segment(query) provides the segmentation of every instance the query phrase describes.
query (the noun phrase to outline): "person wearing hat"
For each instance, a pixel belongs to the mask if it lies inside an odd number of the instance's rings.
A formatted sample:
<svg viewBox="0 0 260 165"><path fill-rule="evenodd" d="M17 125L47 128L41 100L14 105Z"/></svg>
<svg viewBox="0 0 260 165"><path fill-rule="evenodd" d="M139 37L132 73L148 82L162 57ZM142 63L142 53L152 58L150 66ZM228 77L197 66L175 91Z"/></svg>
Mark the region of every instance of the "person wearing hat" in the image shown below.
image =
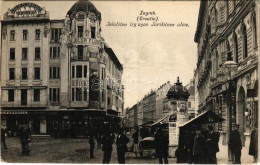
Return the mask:
<svg viewBox="0 0 260 165"><path fill-rule="evenodd" d="M236 124L234 130L231 131L229 139L229 145L231 152L235 159L234 158L233 163L237 164L241 164L241 151L242 147L241 136L239 132L239 126L240 125Z"/></svg>
<svg viewBox="0 0 260 165"><path fill-rule="evenodd" d="M208 133L206 135L206 142L207 160L208 158L207 163L210 164L217 164L217 162L216 153L219 152L219 148L218 144L220 135L219 134L219 133L214 131L213 126L208 126Z"/></svg>
<svg viewBox="0 0 260 165"><path fill-rule="evenodd" d="M130 140L129 139L123 132L124 130L121 128L120 127L118 134L116 142L117 148L117 155L119 164L125 164L125 154L128 148L127 149L127 144Z"/></svg>
<svg viewBox="0 0 260 165"><path fill-rule="evenodd" d="M156 153L159 159L159 164L163 164L163 158L164 160L164 164L168 164L168 158L167 160L168 154L168 145L169 141L168 139L163 132L161 127L160 126L156 134L155 135L155 140L154 138Z"/></svg>
<svg viewBox="0 0 260 165"><path fill-rule="evenodd" d="M114 137L112 133L111 134L110 130L107 130L105 134L102 138L101 141L103 154L103 164L109 164L109 163L111 159L111 155L113 147L112 146L114 141Z"/></svg>

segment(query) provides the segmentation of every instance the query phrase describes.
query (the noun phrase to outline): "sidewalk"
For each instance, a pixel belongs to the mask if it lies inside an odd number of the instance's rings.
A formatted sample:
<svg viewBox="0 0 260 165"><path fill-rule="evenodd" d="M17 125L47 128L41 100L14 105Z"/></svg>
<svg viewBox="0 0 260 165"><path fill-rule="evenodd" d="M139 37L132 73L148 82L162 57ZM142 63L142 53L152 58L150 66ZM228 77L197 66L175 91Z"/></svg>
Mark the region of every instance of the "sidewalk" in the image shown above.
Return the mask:
<svg viewBox="0 0 260 165"><path fill-rule="evenodd" d="M218 165L219 164L232 164L232 162L230 161L228 161L228 147L226 145L222 145L220 140L219 144L219 148L220 150L217 154ZM246 145L246 146L242 148L241 155L241 163L244 164L253 164L254 159L252 158L254 157L248 154L249 150L248 145Z"/></svg>

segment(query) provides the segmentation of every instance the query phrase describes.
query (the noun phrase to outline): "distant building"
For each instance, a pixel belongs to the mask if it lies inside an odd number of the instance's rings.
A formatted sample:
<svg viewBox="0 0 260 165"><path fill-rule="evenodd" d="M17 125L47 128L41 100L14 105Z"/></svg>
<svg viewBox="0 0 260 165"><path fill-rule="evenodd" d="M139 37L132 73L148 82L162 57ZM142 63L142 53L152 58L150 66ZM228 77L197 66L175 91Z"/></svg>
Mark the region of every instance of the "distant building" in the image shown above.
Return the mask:
<svg viewBox="0 0 260 165"><path fill-rule="evenodd" d="M169 90L171 87L170 81L167 81L169 82L163 84L157 89L156 94L156 120L158 120L164 117L165 113L168 113L168 111L167 107L164 106L164 102L167 98L167 94Z"/></svg>
<svg viewBox="0 0 260 165"><path fill-rule="evenodd" d="M188 110L189 118L190 119L195 117L195 94L194 85L194 81L195 80L191 79L189 84L187 86L186 84L186 89L188 90L190 95L187 102L187 106Z"/></svg>

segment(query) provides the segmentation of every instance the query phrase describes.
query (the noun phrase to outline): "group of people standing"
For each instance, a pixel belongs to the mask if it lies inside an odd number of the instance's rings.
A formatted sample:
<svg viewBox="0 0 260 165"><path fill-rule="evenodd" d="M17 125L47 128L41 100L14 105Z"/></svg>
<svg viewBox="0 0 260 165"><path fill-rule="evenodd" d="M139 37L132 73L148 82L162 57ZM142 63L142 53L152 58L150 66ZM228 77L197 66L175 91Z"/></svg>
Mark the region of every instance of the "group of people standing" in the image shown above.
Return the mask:
<svg viewBox="0 0 260 165"><path fill-rule="evenodd" d="M116 137L115 135L115 134L109 130L106 131L104 135L104 136L101 137L100 143L102 146L103 155L103 159L102 163L105 164L109 164L110 160L111 160L111 156L113 148L113 144L115 142L116 144L117 152L118 163L121 164L125 164L125 154L128 149L127 144L130 140L124 133L123 129L119 129ZM94 158L94 148L95 144L93 135L91 133L89 138L90 150L90 158ZM116 143L115 141L115 137L116 139Z"/></svg>
<svg viewBox="0 0 260 165"><path fill-rule="evenodd" d="M189 164L217 164L217 162L216 153L219 152L219 148L218 144L220 135L219 134L219 133L214 131L212 126L208 126L208 130L197 130L195 126L192 126L191 131L189 130L186 131L184 136L183 145L180 145L176 152L177 162L178 163L185 163L188 161Z"/></svg>

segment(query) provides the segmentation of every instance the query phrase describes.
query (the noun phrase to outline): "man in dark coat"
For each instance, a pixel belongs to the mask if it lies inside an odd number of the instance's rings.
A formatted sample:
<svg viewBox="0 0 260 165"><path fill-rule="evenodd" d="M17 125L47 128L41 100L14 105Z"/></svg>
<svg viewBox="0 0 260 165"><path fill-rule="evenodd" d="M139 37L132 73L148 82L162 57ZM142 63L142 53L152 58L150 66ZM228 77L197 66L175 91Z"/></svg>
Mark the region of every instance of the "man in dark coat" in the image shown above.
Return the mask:
<svg viewBox="0 0 260 165"><path fill-rule="evenodd" d="M252 155L254 158L254 163L258 162L257 161L258 151L258 132L257 128L254 128L251 133L250 142L249 151L249 155Z"/></svg>
<svg viewBox="0 0 260 165"><path fill-rule="evenodd" d="M164 160L164 164L168 164L168 158L167 160L168 154L168 145L169 141L167 137L164 134L161 127L160 127L155 135L155 140L154 138L156 153L159 159L159 164L163 164L163 158Z"/></svg>
<svg viewBox="0 0 260 165"><path fill-rule="evenodd" d="M6 131L2 128L1 129L1 142L3 145L5 150L6 148L7 150L5 139L5 135Z"/></svg>
<svg viewBox="0 0 260 165"><path fill-rule="evenodd" d="M202 134L201 130L197 130L196 133L196 135L194 139L193 153L194 159L194 164L201 164L205 163L205 153L206 151L205 152L206 147L205 149L206 140L205 136Z"/></svg>
<svg viewBox="0 0 260 165"><path fill-rule="evenodd" d="M138 152L138 148L139 136L139 132L137 128L135 132L132 136L133 140L133 149L136 154Z"/></svg>
<svg viewBox="0 0 260 165"><path fill-rule="evenodd" d="M186 131L185 136L184 143L186 152L188 155L188 163L191 164L193 163L193 152L194 140L196 133L196 127L195 125L193 126L192 127L191 131L189 130Z"/></svg>
<svg viewBox="0 0 260 165"><path fill-rule="evenodd" d="M111 159L111 155L113 147L112 146L114 141L114 137L110 131L107 131L103 137L102 137L101 141L103 154L103 164L109 164L109 163Z"/></svg>
<svg viewBox="0 0 260 165"><path fill-rule="evenodd" d="M92 133L90 133L89 141L90 147L90 158L94 158L94 150L95 146L94 137Z"/></svg>
<svg viewBox="0 0 260 165"><path fill-rule="evenodd" d="M20 137L22 148L22 155L27 155L27 157L30 153L29 147L30 137L30 133L29 129L24 129L23 127L21 128Z"/></svg>
<svg viewBox="0 0 260 165"><path fill-rule="evenodd" d="M126 152L128 148L127 147L127 143L130 141L128 137L123 133L123 129L122 128L120 129L119 130L116 142L117 148L117 155L119 164L125 164L125 152Z"/></svg>
<svg viewBox="0 0 260 165"><path fill-rule="evenodd" d="M241 151L242 147L241 136L238 130L239 129L239 125L237 125L239 124L235 125L235 129L231 131L229 139L229 146L231 151L235 158L234 162L233 163L237 164L241 164L241 159L240 161L241 155Z"/></svg>
<svg viewBox="0 0 260 165"><path fill-rule="evenodd" d="M217 164L217 162L216 153L219 152L219 148L218 144L219 140L219 135L220 137L219 133L214 131L212 126L208 126L208 132L206 136L206 145L207 149L206 150L208 161L207 163L210 164Z"/></svg>

